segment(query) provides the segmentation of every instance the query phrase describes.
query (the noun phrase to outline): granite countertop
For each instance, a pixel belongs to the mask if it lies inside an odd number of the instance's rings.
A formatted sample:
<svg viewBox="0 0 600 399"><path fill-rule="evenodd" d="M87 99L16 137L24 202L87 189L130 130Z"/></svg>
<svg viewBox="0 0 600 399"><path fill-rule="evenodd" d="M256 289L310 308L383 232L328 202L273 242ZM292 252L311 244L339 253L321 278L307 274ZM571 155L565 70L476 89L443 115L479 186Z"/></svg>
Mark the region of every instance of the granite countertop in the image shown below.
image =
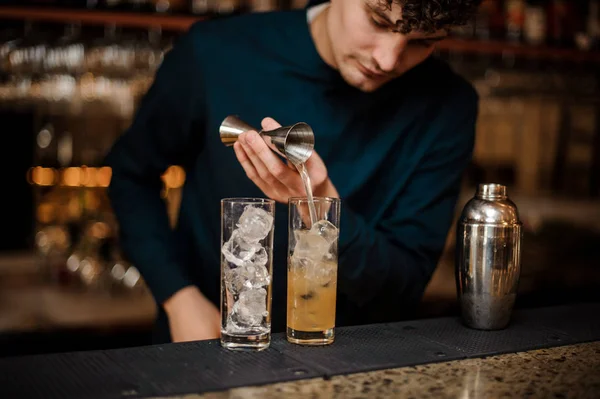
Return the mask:
<svg viewBox="0 0 600 399"><path fill-rule="evenodd" d="M515 353L482 358L470 359L339 376L327 380L320 378L253 387L246 387L198 395L175 396L169 399L214 399L285 398L296 397L321 399L337 397L350 398L480 398L521 397L548 398L598 398L600 394L600 341Z"/></svg>

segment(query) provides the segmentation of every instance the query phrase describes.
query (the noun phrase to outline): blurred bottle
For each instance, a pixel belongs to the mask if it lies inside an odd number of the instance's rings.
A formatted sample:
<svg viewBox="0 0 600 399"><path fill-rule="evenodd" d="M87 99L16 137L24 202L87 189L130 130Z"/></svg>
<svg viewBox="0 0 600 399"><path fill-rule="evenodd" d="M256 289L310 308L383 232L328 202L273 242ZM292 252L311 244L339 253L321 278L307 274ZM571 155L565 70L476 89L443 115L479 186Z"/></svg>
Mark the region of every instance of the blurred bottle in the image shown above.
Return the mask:
<svg viewBox="0 0 600 399"><path fill-rule="evenodd" d="M155 11L152 2L149 0L102 0L105 2L103 3L104 7L102 8L107 8L113 10L131 11L138 12L151 12Z"/></svg>
<svg viewBox="0 0 600 399"><path fill-rule="evenodd" d="M124 0L101 0L101 1L98 6L99 8L112 9L118 8L122 6L125 2Z"/></svg>
<svg viewBox="0 0 600 399"><path fill-rule="evenodd" d="M11 3L20 5L24 4L29 5L36 5L57 7L74 8L95 8L98 4L99 0L30 0L28 1L13 1L9 3Z"/></svg>
<svg viewBox="0 0 600 399"><path fill-rule="evenodd" d="M510 42L518 42L522 41L524 28L525 16L525 0L506 0L505 6L506 18L506 39Z"/></svg>
<svg viewBox="0 0 600 399"><path fill-rule="evenodd" d="M498 0L484 0L481 4L475 17L475 36L480 40L500 39L503 35L505 23L504 20L504 13L502 9L501 2Z"/></svg>
<svg viewBox="0 0 600 399"><path fill-rule="evenodd" d="M475 14L463 25L457 26L452 29L450 33L452 36L457 37L463 39L471 39L475 38L476 21L477 21Z"/></svg>
<svg viewBox="0 0 600 399"><path fill-rule="evenodd" d="M592 0L590 3L589 15L588 17L587 30L591 37L594 44L594 48L600 49L600 0Z"/></svg>
<svg viewBox="0 0 600 399"><path fill-rule="evenodd" d="M245 11L245 2L241 0L191 0L189 8L193 14L202 15L206 15L216 17L230 15L239 13Z"/></svg>
<svg viewBox="0 0 600 399"><path fill-rule="evenodd" d="M593 49L600 50L600 0L590 0L587 8L587 12L582 15L587 15L587 19L585 21L585 30L586 34L589 39L589 45L588 49Z"/></svg>
<svg viewBox="0 0 600 399"><path fill-rule="evenodd" d="M548 28L549 44L558 47L571 47L576 33L577 17L573 3L565 0L550 0L548 8Z"/></svg>
<svg viewBox="0 0 600 399"><path fill-rule="evenodd" d="M544 0L528 0L525 9L524 34L524 38L527 43L534 45L540 45L546 42L547 34L547 21L546 10L544 6Z"/></svg>
<svg viewBox="0 0 600 399"><path fill-rule="evenodd" d="M65 1L61 1L62 4L65 5L77 8L84 8L93 9L97 7L99 2L99 0L69 0Z"/></svg>
<svg viewBox="0 0 600 399"><path fill-rule="evenodd" d="M212 1L210 0L191 0L190 3L190 10L193 14L204 15L208 15L212 7Z"/></svg>
<svg viewBox="0 0 600 399"><path fill-rule="evenodd" d="M248 0L250 11L255 12L263 12L274 11L279 7L278 0Z"/></svg>
<svg viewBox="0 0 600 399"><path fill-rule="evenodd" d="M132 11L141 12L154 12L155 10L155 6L151 0L127 0L126 3L128 9Z"/></svg>
<svg viewBox="0 0 600 399"><path fill-rule="evenodd" d="M35 136L35 141L36 145L34 150L35 156L35 164L45 167L58 167L57 150L57 143L54 125L50 121L41 127Z"/></svg>
<svg viewBox="0 0 600 399"><path fill-rule="evenodd" d="M241 12L243 8L243 4L242 0L219 0L213 2L213 6L212 13L218 16L224 16L234 14Z"/></svg>
<svg viewBox="0 0 600 399"><path fill-rule="evenodd" d="M150 0L156 12L165 13L169 12L170 13L185 12L187 9L187 0Z"/></svg>
<svg viewBox="0 0 600 399"><path fill-rule="evenodd" d="M68 130L64 130L55 136L56 142L56 158L58 162L58 167L62 169L75 166L74 151L74 138L72 133Z"/></svg>
<svg viewBox="0 0 600 399"><path fill-rule="evenodd" d="M294 9L301 9L307 6L308 0L290 0L289 3L289 8Z"/></svg>

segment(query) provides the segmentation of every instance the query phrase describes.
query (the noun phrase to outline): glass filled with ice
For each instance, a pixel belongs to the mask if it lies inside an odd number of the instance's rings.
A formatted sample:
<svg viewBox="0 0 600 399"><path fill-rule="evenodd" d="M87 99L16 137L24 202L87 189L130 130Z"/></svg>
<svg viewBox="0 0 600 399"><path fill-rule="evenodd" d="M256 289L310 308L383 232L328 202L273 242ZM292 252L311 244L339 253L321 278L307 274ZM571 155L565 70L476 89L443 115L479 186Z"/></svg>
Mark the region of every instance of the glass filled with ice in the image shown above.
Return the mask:
<svg viewBox="0 0 600 399"><path fill-rule="evenodd" d="M269 199L257 198L231 198L221 200L221 345L226 348L236 350L264 350L270 345L271 333L271 283L275 202Z"/></svg>
<svg viewBox="0 0 600 399"><path fill-rule="evenodd" d="M292 343L304 345L325 345L333 343L334 336L337 284L338 250L338 236L340 209L340 202L339 198L314 197L314 210L310 210L311 201L306 198L290 198L289 203L287 292L287 340Z"/></svg>

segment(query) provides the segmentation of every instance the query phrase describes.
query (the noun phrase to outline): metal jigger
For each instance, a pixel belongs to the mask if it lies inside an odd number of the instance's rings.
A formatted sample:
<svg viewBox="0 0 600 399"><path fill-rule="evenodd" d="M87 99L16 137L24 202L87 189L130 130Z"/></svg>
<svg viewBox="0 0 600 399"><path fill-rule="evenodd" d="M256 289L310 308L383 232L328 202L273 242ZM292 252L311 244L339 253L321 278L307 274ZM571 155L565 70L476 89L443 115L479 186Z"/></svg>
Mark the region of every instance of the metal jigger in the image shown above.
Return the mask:
<svg viewBox="0 0 600 399"><path fill-rule="evenodd" d="M282 127L272 130L259 130L251 126L236 116L231 115L225 118L219 129L221 141L227 146L233 146L241 133L251 130L257 131L275 152L286 158L295 165L305 163L311 155L314 148L314 135L313 131L309 125L302 122L289 126Z"/></svg>

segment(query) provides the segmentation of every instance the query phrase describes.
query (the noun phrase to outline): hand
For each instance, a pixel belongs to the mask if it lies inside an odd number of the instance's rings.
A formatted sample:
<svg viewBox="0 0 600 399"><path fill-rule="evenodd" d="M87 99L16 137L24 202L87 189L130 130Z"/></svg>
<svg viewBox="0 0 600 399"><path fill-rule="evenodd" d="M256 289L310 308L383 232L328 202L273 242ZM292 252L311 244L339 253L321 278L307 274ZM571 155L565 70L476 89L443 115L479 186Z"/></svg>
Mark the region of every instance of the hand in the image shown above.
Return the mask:
<svg viewBox="0 0 600 399"><path fill-rule="evenodd" d="M302 180L298 172L290 162L286 163L278 157L256 131L249 131L241 134L234 146L236 157L244 169L248 178L258 186L266 196L278 202L287 204L290 197L305 197L306 193ZM305 163L311 182L313 194L320 197L339 197L338 193L328 176L326 165L315 151ZM282 126L271 118L264 118L261 124L263 129L268 130L275 129Z"/></svg>
<svg viewBox="0 0 600 399"><path fill-rule="evenodd" d="M219 338L220 334L220 313L216 306L211 302L201 293L197 287L192 286L188 286L177 292L170 298L163 305L168 316L172 342L179 342L205 340Z"/></svg>

